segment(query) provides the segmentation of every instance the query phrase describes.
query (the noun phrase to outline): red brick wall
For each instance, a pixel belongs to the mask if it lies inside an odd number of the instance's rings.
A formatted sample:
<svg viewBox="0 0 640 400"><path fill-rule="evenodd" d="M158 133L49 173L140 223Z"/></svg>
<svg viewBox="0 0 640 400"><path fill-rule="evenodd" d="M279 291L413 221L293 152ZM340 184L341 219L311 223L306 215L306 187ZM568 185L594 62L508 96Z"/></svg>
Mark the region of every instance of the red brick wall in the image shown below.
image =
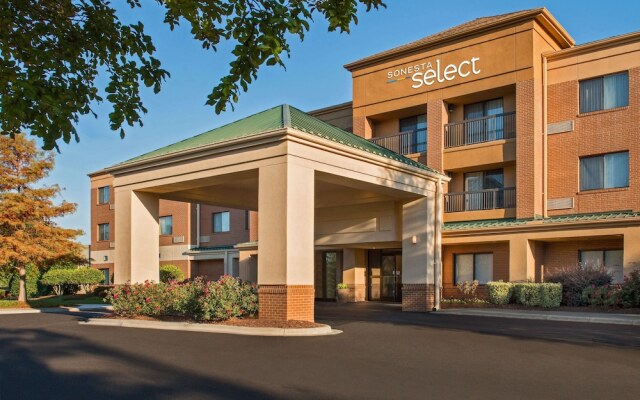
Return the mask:
<svg viewBox="0 0 640 400"><path fill-rule="evenodd" d="M246 227L245 222L245 210L232 209L221 207L217 207L206 205L201 205L201 236L209 236L211 241L201 243L201 246L207 246L230 245L249 241L249 231ZM230 211L230 231L221 233L213 233L212 218L213 213L225 211Z"/></svg>
<svg viewBox="0 0 640 400"><path fill-rule="evenodd" d="M430 167L439 171L443 171L444 130L444 124L449 121L444 121L443 115L444 113L444 102L440 99L431 101L427 105L427 151L426 164Z"/></svg>
<svg viewBox="0 0 640 400"><path fill-rule="evenodd" d="M421 312L432 311L434 304L434 286L425 284L403 284L402 291L402 310L405 311Z"/></svg>
<svg viewBox="0 0 640 400"><path fill-rule="evenodd" d="M542 247L542 256L541 263L544 267L544 273L545 275L553 272L560 268L567 267L574 267L578 265L579 259L579 250L602 250L623 249L623 238L606 238L604 239L576 240L570 241L539 243ZM536 280L539 281L541 276L539 268L536 272Z"/></svg>
<svg viewBox="0 0 640 400"><path fill-rule="evenodd" d="M535 115L534 79L530 80L517 82L516 87L516 192L516 218L532 218L537 214L536 203L542 199L536 197L536 184L541 185L541 182L537 182L538 175L541 175L541 171L536 171L535 160L537 151L536 146L536 136L534 119Z"/></svg>
<svg viewBox="0 0 640 400"><path fill-rule="evenodd" d="M173 245L173 238L175 237L184 236L185 240L183 243L176 243L176 245L184 245L189 243L190 228L191 216L190 203L166 200L159 200L159 217L168 216L172 216L173 224L173 231L171 235L165 235L159 236L159 242L160 246L168 246Z"/></svg>
<svg viewBox="0 0 640 400"><path fill-rule="evenodd" d="M91 231L91 246L92 250L109 250L110 246L110 242L115 242L115 211L110 209L110 204L98 204L98 188L92 188L90 193L91 209L91 223L90 227ZM105 223L110 223L110 239L107 241L98 241L98 224L102 224ZM112 186L109 186L110 190L110 203L115 204L115 194Z"/></svg>
<svg viewBox="0 0 640 400"><path fill-rule="evenodd" d="M629 106L621 108L579 115L579 84L576 80L548 86L549 103L548 107L549 123L570 120L574 121L574 132L548 135L548 199L574 197L574 209L548 211L550 215L585 213L626 210L640 211L640 170L636 167L640 162L640 80L640 68L635 68L629 71ZM629 151L629 188L623 188L587 191L579 193L579 157L609 153L618 151Z"/></svg>
<svg viewBox="0 0 640 400"><path fill-rule="evenodd" d="M264 319L287 320L295 320L314 321L314 290L313 285L262 285L258 288L259 300L259 318Z"/></svg>

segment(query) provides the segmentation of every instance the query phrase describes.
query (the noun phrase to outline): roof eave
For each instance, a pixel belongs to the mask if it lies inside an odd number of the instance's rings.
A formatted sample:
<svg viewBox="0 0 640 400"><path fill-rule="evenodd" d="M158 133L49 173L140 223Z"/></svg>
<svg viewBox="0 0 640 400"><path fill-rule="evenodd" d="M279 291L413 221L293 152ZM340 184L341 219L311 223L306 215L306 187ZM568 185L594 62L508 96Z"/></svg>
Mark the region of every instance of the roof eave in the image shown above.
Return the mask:
<svg viewBox="0 0 640 400"><path fill-rule="evenodd" d="M545 27L559 42L563 46L570 47L574 45L574 40L568 33L550 13L546 8L542 8L532 10L527 13L512 16L498 21L492 22L439 38L432 41L421 43L416 43L414 46L401 48L396 51L382 52L380 56L374 55L344 65L343 67L351 72L364 67L376 64L410 54L420 50L424 50L436 47L449 42L457 40L488 31L493 30L498 27L513 24L522 21L540 18L540 21Z"/></svg>

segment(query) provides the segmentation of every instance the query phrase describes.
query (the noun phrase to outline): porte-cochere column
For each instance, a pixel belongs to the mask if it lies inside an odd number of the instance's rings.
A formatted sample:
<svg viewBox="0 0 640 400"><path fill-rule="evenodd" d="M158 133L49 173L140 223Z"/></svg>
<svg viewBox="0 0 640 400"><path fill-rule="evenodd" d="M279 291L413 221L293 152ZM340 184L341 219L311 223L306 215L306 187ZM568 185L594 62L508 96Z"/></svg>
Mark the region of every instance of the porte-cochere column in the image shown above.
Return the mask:
<svg viewBox="0 0 640 400"><path fill-rule="evenodd" d="M156 194L126 190L117 190L117 206L115 212L115 248L114 279L116 284L123 284L129 281L133 283L140 283L146 280L159 282L159 223L158 219L159 205L159 199Z"/></svg>
<svg viewBox="0 0 640 400"><path fill-rule="evenodd" d="M279 164L259 167L259 190L258 211L260 215L258 253L259 317L265 319L314 321L314 179L314 170L309 168L287 162Z"/></svg>

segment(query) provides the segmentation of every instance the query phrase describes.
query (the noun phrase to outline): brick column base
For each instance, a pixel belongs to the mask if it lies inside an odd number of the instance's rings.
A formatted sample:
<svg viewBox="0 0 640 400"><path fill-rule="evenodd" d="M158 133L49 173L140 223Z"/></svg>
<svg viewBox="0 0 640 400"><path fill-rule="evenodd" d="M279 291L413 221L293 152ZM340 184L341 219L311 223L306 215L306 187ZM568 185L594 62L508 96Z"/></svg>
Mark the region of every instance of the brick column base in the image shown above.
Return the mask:
<svg viewBox="0 0 640 400"><path fill-rule="evenodd" d="M422 284L403 284L402 291L402 310L412 312L423 312L432 311L434 304L434 285Z"/></svg>
<svg viewBox="0 0 640 400"><path fill-rule="evenodd" d="M260 285L258 289L259 311L259 319L285 320L293 320L314 321L314 285Z"/></svg>

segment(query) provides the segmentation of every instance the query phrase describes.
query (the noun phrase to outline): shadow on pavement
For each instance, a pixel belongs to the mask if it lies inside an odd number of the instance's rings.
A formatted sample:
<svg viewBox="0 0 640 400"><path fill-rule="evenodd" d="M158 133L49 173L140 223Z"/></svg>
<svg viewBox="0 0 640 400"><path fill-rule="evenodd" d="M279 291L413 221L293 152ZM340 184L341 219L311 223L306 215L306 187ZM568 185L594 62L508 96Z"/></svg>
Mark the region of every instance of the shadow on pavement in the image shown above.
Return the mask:
<svg viewBox="0 0 640 400"><path fill-rule="evenodd" d="M515 319L492 317L452 315L443 315L436 312L426 313L402 312L401 304L370 302L340 304L328 302L316 302L315 316L317 321L328 324L337 329L348 331L348 324L353 323L390 324L430 328L456 330L492 335L507 336L516 339L535 339L566 342L582 345L590 345L599 344L640 348L640 337L637 326L616 325L555 321Z"/></svg>
<svg viewBox="0 0 640 400"><path fill-rule="evenodd" d="M58 398L125 399L172 399L178 396L182 398L220 398L224 399L253 398L267 399L276 398L266 392L213 377L201 375L169 364L104 347L75 336L71 336L40 329L13 329L5 326L0 329L0 399L54 399ZM135 370L138 374L127 379L112 380L114 375L96 365L95 357L100 359L99 363L109 365L117 369L119 365ZM88 353L95 359L86 363Z"/></svg>

